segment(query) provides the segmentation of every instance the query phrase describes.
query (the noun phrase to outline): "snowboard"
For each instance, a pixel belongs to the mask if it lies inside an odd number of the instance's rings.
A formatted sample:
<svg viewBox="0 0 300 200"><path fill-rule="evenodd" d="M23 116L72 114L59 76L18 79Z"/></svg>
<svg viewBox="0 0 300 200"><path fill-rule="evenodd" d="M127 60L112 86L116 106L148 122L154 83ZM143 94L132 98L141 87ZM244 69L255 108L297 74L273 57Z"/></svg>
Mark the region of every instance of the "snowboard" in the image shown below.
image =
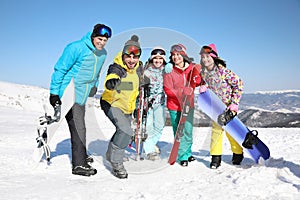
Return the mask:
<svg viewBox="0 0 300 200"><path fill-rule="evenodd" d="M198 99L198 108L208 115L211 119L218 123L219 116L226 112L226 106L219 98L215 93L208 89L207 91L199 94ZM249 128L244 125L236 115L225 125L220 124L224 130L230 134L240 145L245 147L245 142L248 136L253 136L253 132L258 132L256 131L250 131ZM244 149L251 157L257 164L262 157L265 160L269 159L270 155L269 148L256 136L254 136L256 139L256 143Z"/></svg>
<svg viewBox="0 0 300 200"><path fill-rule="evenodd" d="M51 140L53 137L56 131L59 127L64 118L74 104L75 100L75 92L74 79L72 79L68 86L67 86L61 99L62 104L56 109L55 110L54 116L48 116L46 107L48 106L44 105L45 112L45 116L41 116L38 121L37 132L38 130L38 136L36 139L38 144L33 153L33 159L35 163L39 163L43 157L44 153L48 162L50 161L50 153L51 153L50 149L48 145Z"/></svg>

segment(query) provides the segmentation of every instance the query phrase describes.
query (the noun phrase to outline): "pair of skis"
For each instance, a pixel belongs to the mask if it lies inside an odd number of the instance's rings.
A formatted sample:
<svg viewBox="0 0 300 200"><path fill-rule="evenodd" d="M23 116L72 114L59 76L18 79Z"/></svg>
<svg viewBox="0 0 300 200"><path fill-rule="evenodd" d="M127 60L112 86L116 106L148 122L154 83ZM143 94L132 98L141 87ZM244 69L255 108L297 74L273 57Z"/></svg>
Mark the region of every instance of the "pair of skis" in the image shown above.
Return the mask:
<svg viewBox="0 0 300 200"><path fill-rule="evenodd" d="M136 160L143 160L144 158L142 157L143 151L143 143L147 138L146 127L147 119L147 115L148 111L152 104L154 99L153 98L150 102L149 100L150 94L150 90L149 83L144 83L144 81L142 78L142 83L140 86L139 91L139 95L137 112L135 115L136 119L135 130L135 134L132 142L136 143L135 144L136 156Z"/></svg>

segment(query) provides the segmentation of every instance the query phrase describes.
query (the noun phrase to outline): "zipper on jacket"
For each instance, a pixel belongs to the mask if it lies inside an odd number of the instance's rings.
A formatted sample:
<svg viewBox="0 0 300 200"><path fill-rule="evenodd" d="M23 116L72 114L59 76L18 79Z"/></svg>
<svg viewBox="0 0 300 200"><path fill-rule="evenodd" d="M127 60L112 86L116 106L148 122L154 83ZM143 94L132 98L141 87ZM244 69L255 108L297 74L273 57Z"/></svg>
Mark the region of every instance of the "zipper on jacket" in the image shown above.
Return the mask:
<svg viewBox="0 0 300 200"><path fill-rule="evenodd" d="M94 71L92 78L92 80L93 80L96 74L96 72L98 61L98 57L94 54L93 54L95 58Z"/></svg>
<svg viewBox="0 0 300 200"><path fill-rule="evenodd" d="M93 53L95 60L94 69L93 74L91 80L93 80L96 74L96 72L98 60L97 56L94 54ZM81 105L83 105L83 104L87 98L88 94L89 95L88 93L89 89L88 85L89 87L89 83L86 83L86 87L84 97L82 100Z"/></svg>

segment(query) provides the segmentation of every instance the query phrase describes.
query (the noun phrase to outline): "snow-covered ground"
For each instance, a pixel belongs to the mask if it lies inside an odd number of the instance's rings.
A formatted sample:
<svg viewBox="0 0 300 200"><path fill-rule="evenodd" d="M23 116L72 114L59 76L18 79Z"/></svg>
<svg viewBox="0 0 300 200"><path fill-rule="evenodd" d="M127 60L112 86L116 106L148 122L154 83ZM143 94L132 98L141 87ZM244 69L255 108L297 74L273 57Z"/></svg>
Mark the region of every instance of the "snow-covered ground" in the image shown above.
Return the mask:
<svg viewBox="0 0 300 200"><path fill-rule="evenodd" d="M87 107L87 145L89 152L95 159L93 165L99 172L93 177L85 177L72 175L70 161L71 151L68 127L64 121L50 143L52 157L50 165L44 161L37 164L33 162L32 157L33 150L36 146L35 138L37 137L36 126L38 117L42 115L42 104L47 101L48 91L40 88L35 89L4 84L0 82L0 199L70 199L74 200L79 199L130 199L134 200L143 199L151 200L160 199L254 199L300 199L300 128L258 128L260 138L270 147L271 158L263 164L256 164L246 154L241 166L230 165L231 157L228 140L224 138L222 166L216 170L209 169L210 158L209 152L210 128L194 128L194 136L193 155L198 159L185 168L177 164L170 166L166 162L173 138L171 128L166 126L159 145L162 151L161 160L155 161L134 161L130 159L125 164L129 174L128 179L121 180L111 175L110 171L103 162L104 155L107 148L107 143L114 131L113 127L99 108L94 107L95 102L91 99ZM38 100L40 95L45 100ZM5 91L8 86L12 88ZM129 149L128 154L132 156Z"/></svg>

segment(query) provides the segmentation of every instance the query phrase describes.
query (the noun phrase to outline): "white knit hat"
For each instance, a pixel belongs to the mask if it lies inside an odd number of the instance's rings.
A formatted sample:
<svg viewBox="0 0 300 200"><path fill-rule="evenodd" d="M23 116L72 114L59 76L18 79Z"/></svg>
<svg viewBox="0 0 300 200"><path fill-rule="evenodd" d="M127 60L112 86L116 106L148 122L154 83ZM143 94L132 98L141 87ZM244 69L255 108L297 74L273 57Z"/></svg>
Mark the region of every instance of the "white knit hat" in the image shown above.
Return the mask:
<svg viewBox="0 0 300 200"><path fill-rule="evenodd" d="M167 62L166 59L166 54L165 50L161 47L159 46L157 46L153 48L151 52L151 56L149 60L152 61L155 57L159 57L163 58L164 61Z"/></svg>

